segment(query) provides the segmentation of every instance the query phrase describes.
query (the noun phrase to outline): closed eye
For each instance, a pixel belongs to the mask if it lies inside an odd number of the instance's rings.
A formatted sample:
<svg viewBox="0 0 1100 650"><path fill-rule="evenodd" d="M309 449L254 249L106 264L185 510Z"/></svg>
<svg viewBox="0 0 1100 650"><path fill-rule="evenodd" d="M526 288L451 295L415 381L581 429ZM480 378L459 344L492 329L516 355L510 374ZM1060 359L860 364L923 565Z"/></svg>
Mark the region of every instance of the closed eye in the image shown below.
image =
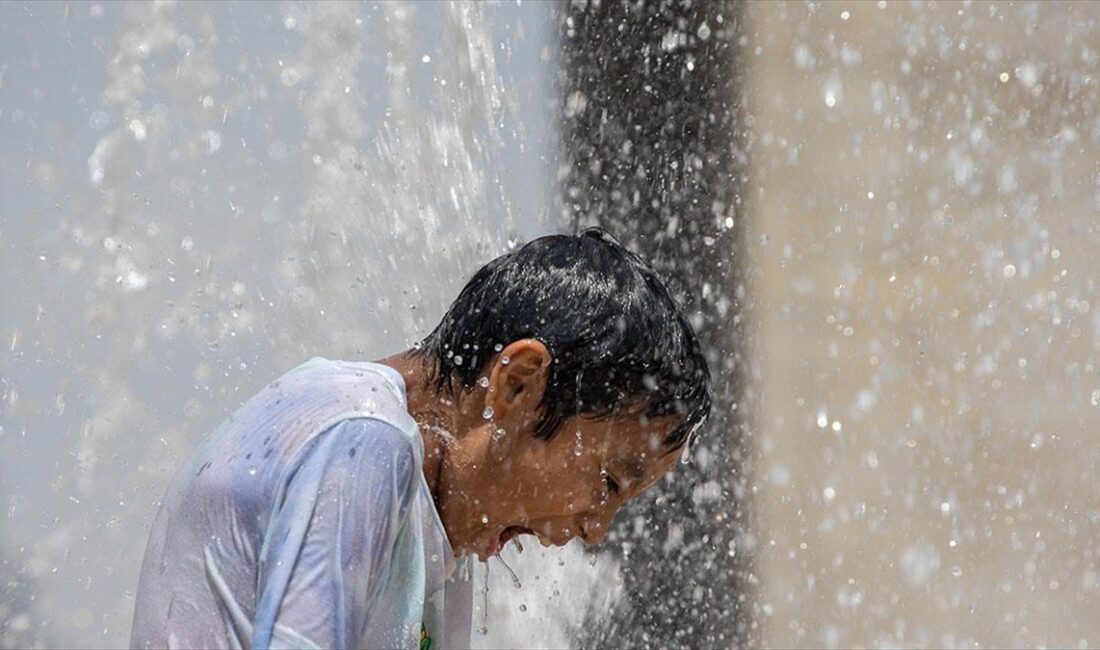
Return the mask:
<svg viewBox="0 0 1100 650"><path fill-rule="evenodd" d="M602 472L606 486L611 493L617 495L620 493L620 485L616 479L605 470Z"/></svg>

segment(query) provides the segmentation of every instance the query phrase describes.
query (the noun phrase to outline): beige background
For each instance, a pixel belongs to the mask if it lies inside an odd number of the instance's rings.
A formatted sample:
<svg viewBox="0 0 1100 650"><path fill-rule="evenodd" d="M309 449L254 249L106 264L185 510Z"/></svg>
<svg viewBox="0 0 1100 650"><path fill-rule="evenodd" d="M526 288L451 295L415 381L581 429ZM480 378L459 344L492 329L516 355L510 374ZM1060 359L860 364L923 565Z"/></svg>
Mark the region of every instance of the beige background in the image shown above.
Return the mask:
<svg viewBox="0 0 1100 650"><path fill-rule="evenodd" d="M1100 190L1098 184L1100 4L862 2L814 4L755 3L748 8L749 113L753 134L748 201L755 391L753 413L759 512L761 641L768 646L1100 646L1100 489L1097 482L1100 390L1096 293Z"/></svg>

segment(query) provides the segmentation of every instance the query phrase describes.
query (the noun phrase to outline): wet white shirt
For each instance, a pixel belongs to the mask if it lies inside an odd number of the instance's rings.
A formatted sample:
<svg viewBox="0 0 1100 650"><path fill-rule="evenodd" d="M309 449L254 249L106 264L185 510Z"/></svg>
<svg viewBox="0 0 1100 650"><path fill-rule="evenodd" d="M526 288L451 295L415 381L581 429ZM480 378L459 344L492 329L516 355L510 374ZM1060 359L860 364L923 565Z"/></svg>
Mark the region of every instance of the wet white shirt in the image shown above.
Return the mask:
<svg viewBox="0 0 1100 650"><path fill-rule="evenodd" d="M452 578L456 562L422 472L423 442L406 406L403 379L386 365L314 359L292 370L248 401L194 452L172 482L151 531L136 598L131 647L188 647L279 648L286 647L445 648L469 646L472 602L471 583Z"/></svg>

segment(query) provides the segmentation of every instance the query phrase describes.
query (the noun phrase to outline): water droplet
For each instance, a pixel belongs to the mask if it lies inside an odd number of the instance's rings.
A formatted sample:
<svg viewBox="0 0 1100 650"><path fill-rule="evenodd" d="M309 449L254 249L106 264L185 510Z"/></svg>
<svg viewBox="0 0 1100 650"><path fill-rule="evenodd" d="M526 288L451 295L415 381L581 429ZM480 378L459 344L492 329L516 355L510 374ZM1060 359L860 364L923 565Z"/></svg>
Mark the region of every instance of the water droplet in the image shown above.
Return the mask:
<svg viewBox="0 0 1100 650"><path fill-rule="evenodd" d="M521 612L525 612L527 611L527 607L526 605L521 603L519 606L519 611Z"/></svg>
<svg viewBox="0 0 1100 650"><path fill-rule="evenodd" d="M1003 274L1005 278L1013 278L1016 274L1017 269L1016 269L1015 265L1009 264L1004 266L1003 270Z"/></svg>
<svg viewBox="0 0 1100 650"><path fill-rule="evenodd" d="M503 345L498 343L494 345L494 349L497 353L498 352L502 351L503 347Z"/></svg>
<svg viewBox="0 0 1100 650"><path fill-rule="evenodd" d="M487 524L489 523L489 519L488 516L483 514L481 518L481 520L483 524Z"/></svg>
<svg viewBox="0 0 1100 650"><path fill-rule="evenodd" d="M485 569L485 577L481 591L483 603L482 612L482 618L481 623L478 627L479 634L487 634L488 628L487 629L488 603L489 581L489 562L484 563Z"/></svg>
<svg viewBox="0 0 1100 650"><path fill-rule="evenodd" d="M904 579L912 586L922 586L930 580L940 568L940 559L938 551L929 543L919 543L907 549L901 556L900 566Z"/></svg>
<svg viewBox="0 0 1100 650"><path fill-rule="evenodd" d="M253 476L257 474L257 468L253 467L248 470L249 475L251 475Z"/></svg>
<svg viewBox="0 0 1100 650"><path fill-rule="evenodd" d="M501 364L504 365L508 365L510 362L510 358L507 356L502 356L500 360Z"/></svg>
<svg viewBox="0 0 1100 650"><path fill-rule="evenodd" d="M102 110L98 110L93 112L89 119L89 124L91 128L97 131L101 131L107 127L110 123L110 118L109 114Z"/></svg>
<svg viewBox="0 0 1100 650"><path fill-rule="evenodd" d="M147 128L143 121L139 119L132 119L129 124L129 129L132 135L137 142L141 142L145 140L147 135Z"/></svg>
<svg viewBox="0 0 1100 650"><path fill-rule="evenodd" d="M490 406L486 406L483 411L482 414L483 419L487 420L491 420L493 418L494 412L493 408Z"/></svg>
<svg viewBox="0 0 1100 650"><path fill-rule="evenodd" d="M478 381L478 385L483 388L487 388L488 387L490 382L488 377L481 377Z"/></svg>
<svg viewBox="0 0 1100 650"><path fill-rule="evenodd" d="M691 444L689 443L683 446L683 449L681 454L680 463L685 465L691 462Z"/></svg>
<svg viewBox="0 0 1100 650"><path fill-rule="evenodd" d="M501 564L506 569L510 576L512 580L513 586L517 589L522 589L522 584L515 573L507 563L499 555L495 556Z"/></svg>
<svg viewBox="0 0 1100 650"><path fill-rule="evenodd" d="M454 364L457 366L461 366L463 363L463 357L460 355L455 355L453 358Z"/></svg>
<svg viewBox="0 0 1100 650"><path fill-rule="evenodd" d="M207 145L207 154L213 154L220 150L222 143L221 134L215 130L207 130L202 135L202 137L205 141Z"/></svg>

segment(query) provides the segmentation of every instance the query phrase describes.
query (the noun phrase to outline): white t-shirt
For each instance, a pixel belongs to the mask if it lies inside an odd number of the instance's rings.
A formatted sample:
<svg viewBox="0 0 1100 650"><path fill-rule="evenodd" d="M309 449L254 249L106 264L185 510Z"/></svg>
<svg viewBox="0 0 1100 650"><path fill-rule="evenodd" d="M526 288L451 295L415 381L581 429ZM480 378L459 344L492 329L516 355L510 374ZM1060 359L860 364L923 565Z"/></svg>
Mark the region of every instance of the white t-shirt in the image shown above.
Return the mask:
<svg viewBox="0 0 1100 650"><path fill-rule="evenodd" d="M471 582L452 578L456 562L423 474L423 445L417 426L408 414L402 377L386 365L313 359L284 375L247 402L198 447L178 473L162 503L150 535L137 593L131 647L184 647L278 648L283 647L445 648L469 646L472 599Z"/></svg>

